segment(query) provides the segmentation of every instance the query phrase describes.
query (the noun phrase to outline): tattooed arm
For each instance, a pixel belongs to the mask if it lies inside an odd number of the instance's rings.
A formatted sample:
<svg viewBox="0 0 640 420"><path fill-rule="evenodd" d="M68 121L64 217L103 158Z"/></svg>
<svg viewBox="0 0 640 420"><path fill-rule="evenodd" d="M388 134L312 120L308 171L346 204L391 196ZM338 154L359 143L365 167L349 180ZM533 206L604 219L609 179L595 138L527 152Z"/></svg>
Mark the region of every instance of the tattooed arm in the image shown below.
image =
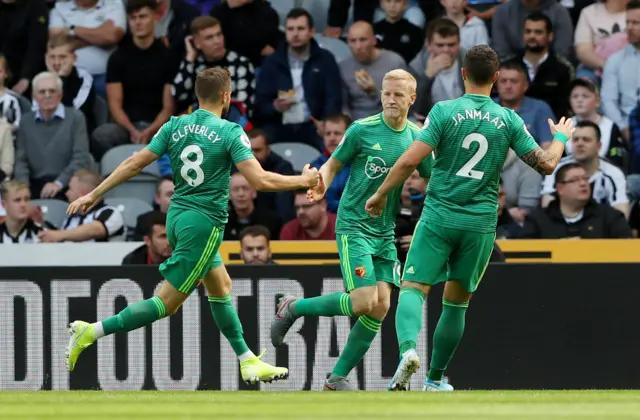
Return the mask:
<svg viewBox="0 0 640 420"><path fill-rule="evenodd" d="M532 151L521 156L520 159L538 172L544 175L551 175L554 171L563 154L565 146L563 142L555 140L551 144L545 151L540 147L538 147Z"/></svg>

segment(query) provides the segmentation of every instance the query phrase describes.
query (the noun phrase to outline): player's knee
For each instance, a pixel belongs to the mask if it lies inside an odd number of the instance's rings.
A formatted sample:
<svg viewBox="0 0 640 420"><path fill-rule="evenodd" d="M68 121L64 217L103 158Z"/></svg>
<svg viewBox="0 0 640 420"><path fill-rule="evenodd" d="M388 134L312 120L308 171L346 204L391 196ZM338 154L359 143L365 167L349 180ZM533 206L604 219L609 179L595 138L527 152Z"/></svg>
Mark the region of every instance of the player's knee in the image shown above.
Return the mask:
<svg viewBox="0 0 640 420"><path fill-rule="evenodd" d="M412 288L420 291L425 296L429 295L428 294L430 289L430 285L425 284L416 282L407 281L403 281L402 284L402 288Z"/></svg>
<svg viewBox="0 0 640 420"><path fill-rule="evenodd" d="M364 315L369 314L377 303L378 297L377 290L374 288L364 288L351 292L352 311L355 317Z"/></svg>
<svg viewBox="0 0 640 420"><path fill-rule="evenodd" d="M159 295L159 296L163 303L165 307L165 312L167 316L171 316L173 315L178 311L182 304L182 302L177 300L178 299L173 299L169 296L164 295Z"/></svg>
<svg viewBox="0 0 640 420"><path fill-rule="evenodd" d="M374 318L379 320L383 320L386 316L390 308L390 304L391 300L389 295L385 296L380 296L368 315Z"/></svg>

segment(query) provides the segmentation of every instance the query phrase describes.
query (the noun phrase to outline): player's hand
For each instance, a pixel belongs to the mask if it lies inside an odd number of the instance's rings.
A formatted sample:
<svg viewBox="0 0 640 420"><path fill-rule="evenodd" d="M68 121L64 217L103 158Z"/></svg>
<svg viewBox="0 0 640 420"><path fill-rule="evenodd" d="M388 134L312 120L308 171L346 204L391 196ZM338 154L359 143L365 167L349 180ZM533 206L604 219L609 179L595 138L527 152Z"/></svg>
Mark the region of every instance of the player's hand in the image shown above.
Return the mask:
<svg viewBox="0 0 640 420"><path fill-rule="evenodd" d="M453 60L450 55L446 54L441 54L434 57L430 56L427 62L425 70L425 74L429 79L433 78L443 70L448 68L453 65Z"/></svg>
<svg viewBox="0 0 640 420"><path fill-rule="evenodd" d="M72 202L69 206L67 210L67 214L71 215L75 214L79 212L85 213L95 205L99 197L94 196L93 193L90 193L84 196L83 196Z"/></svg>
<svg viewBox="0 0 640 420"><path fill-rule="evenodd" d="M548 123L550 127L552 135L554 135L559 132L565 134L570 140L575 129L571 118L562 117L558 124L554 124L552 120L548 118Z"/></svg>
<svg viewBox="0 0 640 420"><path fill-rule="evenodd" d="M326 187L323 180L322 173L318 172L319 176L319 180L317 185L315 187L311 188L307 191L307 197L310 203L316 203L322 200L326 193Z"/></svg>
<svg viewBox="0 0 640 420"><path fill-rule="evenodd" d="M311 168L309 164L306 164L303 169L301 176L304 178L306 187L311 188L315 187L319 184L320 180L320 176L317 168Z"/></svg>
<svg viewBox="0 0 640 420"><path fill-rule="evenodd" d="M376 192L376 193L369 198L366 203L365 208L366 212L372 217L375 218L381 215L384 208L385 208L387 201L387 197L383 196Z"/></svg>

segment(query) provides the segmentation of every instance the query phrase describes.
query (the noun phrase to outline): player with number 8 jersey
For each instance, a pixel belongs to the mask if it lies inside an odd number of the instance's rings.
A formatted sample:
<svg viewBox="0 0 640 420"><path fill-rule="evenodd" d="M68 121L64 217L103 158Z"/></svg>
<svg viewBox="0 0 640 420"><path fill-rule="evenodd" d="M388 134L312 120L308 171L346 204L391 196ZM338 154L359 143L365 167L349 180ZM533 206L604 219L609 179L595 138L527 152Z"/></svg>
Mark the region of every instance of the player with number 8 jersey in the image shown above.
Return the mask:
<svg viewBox="0 0 640 420"><path fill-rule="evenodd" d="M80 354L97 340L111 334L135 330L175 313L202 281L206 289L212 315L220 331L227 339L239 359L242 379L248 383L267 382L287 378L288 368L273 366L261 360L265 352L258 356L251 351L244 340L242 326L231 299L231 281L218 251L227 219L231 165L235 164L238 169L257 190L282 191L316 186L319 181L318 171L306 165L301 176L285 176L263 170L253 155L249 139L240 126L223 119L222 115L230 108L231 82L228 70L215 66L198 74L195 88L200 107L192 114L172 118L162 126L149 145L127 159L93 191L70 204L68 212L73 213L88 209L106 192L136 175L145 167L167 153L170 159L175 187L167 217L167 236L174 253L159 267L165 280L153 298L133 303L116 315L92 324L82 321L73 321L70 326L70 339L65 353L68 370L73 371Z"/></svg>

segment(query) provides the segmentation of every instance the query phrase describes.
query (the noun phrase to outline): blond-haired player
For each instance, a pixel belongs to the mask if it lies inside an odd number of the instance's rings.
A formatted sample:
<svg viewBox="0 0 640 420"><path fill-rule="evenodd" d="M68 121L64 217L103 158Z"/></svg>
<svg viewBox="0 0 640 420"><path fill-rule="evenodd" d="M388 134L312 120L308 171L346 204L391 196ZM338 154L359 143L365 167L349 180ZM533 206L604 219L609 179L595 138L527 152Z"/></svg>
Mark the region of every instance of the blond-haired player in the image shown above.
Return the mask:
<svg viewBox="0 0 640 420"><path fill-rule="evenodd" d="M393 70L386 74L382 84L381 98L383 112L354 122L347 130L343 139L328 161L320 168L321 182L318 186L308 191L309 201L314 202L321 200L336 174L346 165L351 165L350 175L339 204L336 226L337 243L346 292L330 294L307 299L297 299L291 296L284 296L279 302L276 316L271 329L272 344L280 347L284 342L284 337L297 318L303 316L346 316L359 318L350 333L346 345L331 375L326 381L323 389L330 391L347 391L357 389L347 381L347 376L365 355L378 331L389 308L392 287L399 287L400 264L397 260L394 232L396 215L400 201L401 188L396 189L388 201L385 216L374 219L368 216L364 209L366 198L381 185L391 167L413 142L419 131L418 127L407 120L408 111L416 97L416 79L404 70ZM426 178L430 176L430 159L426 159L418 168L421 176Z"/></svg>

